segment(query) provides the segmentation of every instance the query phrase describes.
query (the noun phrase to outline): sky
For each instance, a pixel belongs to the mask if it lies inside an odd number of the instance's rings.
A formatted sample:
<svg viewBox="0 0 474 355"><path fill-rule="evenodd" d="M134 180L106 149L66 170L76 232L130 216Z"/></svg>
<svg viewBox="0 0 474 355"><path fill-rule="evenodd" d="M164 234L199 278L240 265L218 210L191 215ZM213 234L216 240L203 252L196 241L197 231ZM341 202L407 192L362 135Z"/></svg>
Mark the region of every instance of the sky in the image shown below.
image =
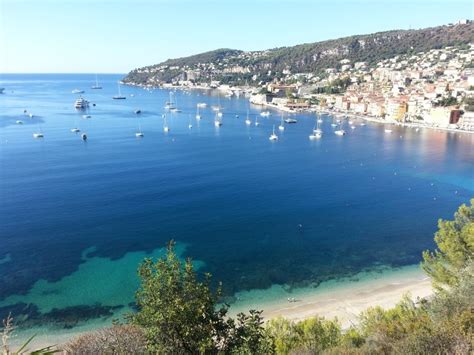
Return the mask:
<svg viewBox="0 0 474 355"><path fill-rule="evenodd" d="M445 24L463 19L474 19L473 0L249 0L44 0L0 0L0 73L125 73L137 67L158 63L169 58L181 57L219 48L230 48L246 50L258 50L337 38L357 34L364 34L395 29L415 29Z"/></svg>

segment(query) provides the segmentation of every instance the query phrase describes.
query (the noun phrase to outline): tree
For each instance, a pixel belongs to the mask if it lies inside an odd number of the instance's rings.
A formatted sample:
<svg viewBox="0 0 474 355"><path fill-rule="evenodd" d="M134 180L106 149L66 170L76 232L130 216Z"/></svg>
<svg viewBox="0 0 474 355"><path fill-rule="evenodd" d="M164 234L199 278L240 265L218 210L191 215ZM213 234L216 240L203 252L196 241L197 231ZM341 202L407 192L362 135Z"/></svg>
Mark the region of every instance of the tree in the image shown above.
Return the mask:
<svg viewBox="0 0 474 355"><path fill-rule="evenodd" d="M455 286L458 282L460 270L466 267L468 262L474 260L474 200L472 198L470 206L463 204L454 215L454 220L450 221L443 220L439 220L438 225L439 230L436 233L434 238L438 248L434 252L424 251L423 256L422 268L432 279L434 286L439 289L445 286Z"/></svg>
<svg viewBox="0 0 474 355"><path fill-rule="evenodd" d="M237 321L227 316L228 305L217 306L221 293L220 285L214 293L210 290L211 274L205 274L203 281L199 281L193 267L192 261L188 258L183 264L179 259L174 250L175 243L171 241L168 245L166 255L155 262L148 258L144 260L138 271L141 282L141 286L136 294L136 301L138 308L138 313L130 316L133 323L143 328L148 350L153 353L191 354L224 352L229 353L254 353L259 349L266 347L266 339L262 324L261 312L255 311L250 311L250 315L239 314Z"/></svg>

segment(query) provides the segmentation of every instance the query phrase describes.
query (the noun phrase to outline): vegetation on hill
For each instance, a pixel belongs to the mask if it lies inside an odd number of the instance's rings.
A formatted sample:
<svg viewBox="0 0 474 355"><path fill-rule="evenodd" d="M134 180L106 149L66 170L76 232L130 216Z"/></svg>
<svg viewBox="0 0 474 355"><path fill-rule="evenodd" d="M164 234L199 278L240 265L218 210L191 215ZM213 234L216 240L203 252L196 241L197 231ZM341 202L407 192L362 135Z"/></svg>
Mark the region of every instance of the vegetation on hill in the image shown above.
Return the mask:
<svg viewBox="0 0 474 355"><path fill-rule="evenodd" d="M359 62L366 62L369 67L374 65L379 61L400 55L421 52L451 46L461 46L474 42L474 23L464 25L442 26L416 30L397 30L364 35L353 36L337 39L253 52L246 52L229 49L221 49L178 59L170 59L161 63L133 70L122 80L127 83L145 85L157 85L161 83L181 79L189 79L187 74L191 71L198 72L196 78L190 79L200 82L210 82L211 78L222 83L241 84L247 82L251 83L255 74L259 81L269 81L275 78L281 78L285 72L298 73L312 73L320 75L328 68L338 69L342 66L341 60L346 59L352 63Z"/></svg>
<svg viewBox="0 0 474 355"><path fill-rule="evenodd" d="M64 346L63 350L72 354L113 354L136 353L169 354L464 354L473 354L474 345L474 198L469 205L461 205L451 221L440 220L435 238L438 249L433 252L425 252L422 266L432 278L436 291L433 297L414 301L406 295L394 308L386 310L380 307L370 308L360 315L358 324L343 331L338 321L315 317L300 321L292 321L279 317L264 323L260 311L251 311L247 314L240 313L236 319L227 316L228 306L218 304L220 291L213 292L210 288L210 275L205 275L201 278L195 273L191 260L183 262L175 255L173 242L168 245L167 255L155 262L147 258L138 269L142 285L136 294L137 312L128 317L128 324L120 325L79 336ZM4 344L5 353L10 354L8 344ZM45 353L51 353L51 348L44 348Z"/></svg>

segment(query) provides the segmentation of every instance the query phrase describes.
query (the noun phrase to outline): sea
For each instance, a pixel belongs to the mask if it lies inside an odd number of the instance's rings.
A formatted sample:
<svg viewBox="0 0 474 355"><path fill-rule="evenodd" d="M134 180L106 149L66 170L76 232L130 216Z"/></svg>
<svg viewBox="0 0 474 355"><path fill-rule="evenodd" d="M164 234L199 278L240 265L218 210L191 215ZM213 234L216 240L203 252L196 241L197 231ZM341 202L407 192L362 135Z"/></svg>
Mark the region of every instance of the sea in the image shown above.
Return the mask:
<svg viewBox="0 0 474 355"><path fill-rule="evenodd" d="M168 242L174 239L179 257L192 259L198 273L211 272L214 283L223 282L223 300L231 307L264 309L266 303L288 298L297 290L317 291L329 283L343 283L357 275L418 268L423 250L435 248L433 238L439 218L451 218L458 207L474 197L474 134L393 126L388 134L385 125L353 119L352 126L344 120L345 136L335 136L332 115L321 114L323 137L317 141L308 139L317 121L314 113L283 114L299 121L279 131L283 113L269 108L270 116L260 116L264 108L250 104L247 97L228 97L216 90L146 89L121 85L122 100L114 100L122 74L98 74L101 89L93 90L95 74L1 74L0 87L6 88L0 96L0 319L11 313L19 329L48 334L60 334L107 325L134 309L134 294L139 285L136 269L145 257L157 258L163 255ZM89 110L77 111L73 102L81 95L90 102ZM222 126L215 127L213 105L221 106ZM169 112L164 105L172 98L181 112ZM200 109L201 120L196 120L198 102L208 106ZM268 140L274 128L279 140ZM84 94L72 94L74 89L84 90ZM164 119L171 130L164 133ZM86 132L88 140L82 140L80 134ZM245 125L247 114L253 124ZM32 138L41 131L43 138ZM79 127L80 133L70 131Z"/></svg>

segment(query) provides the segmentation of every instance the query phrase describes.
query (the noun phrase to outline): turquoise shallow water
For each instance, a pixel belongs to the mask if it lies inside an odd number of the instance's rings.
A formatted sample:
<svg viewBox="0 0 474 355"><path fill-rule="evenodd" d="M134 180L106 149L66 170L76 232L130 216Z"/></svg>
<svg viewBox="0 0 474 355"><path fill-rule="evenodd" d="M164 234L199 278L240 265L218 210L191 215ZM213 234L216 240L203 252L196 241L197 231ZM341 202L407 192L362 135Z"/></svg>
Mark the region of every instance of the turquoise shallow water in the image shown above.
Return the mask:
<svg viewBox="0 0 474 355"><path fill-rule="evenodd" d="M432 240L438 217L449 218L459 205L474 196L474 135L395 127L393 134L384 134L384 126L376 124L358 125L344 137L335 137L330 126L331 117L324 116L324 138L316 142L309 141L308 136L314 125L314 115L295 115L299 122L286 128L277 143L268 140L273 125L279 125L279 113L273 111L269 118L259 117L261 125L247 127L244 123L247 108L253 120L260 111L243 98L224 99L213 92L175 92L182 113L169 114L170 133L163 133L161 115L170 93L166 90L147 91L137 88L122 88L127 100L113 101L119 76L99 75L104 90L89 90L95 75L1 75L0 86L7 88L0 98L0 168L1 190L0 213L0 317L11 311L27 327L43 327L56 331L110 322L112 318L130 309L137 284L136 265L146 256L159 256L168 239L175 238L180 255L193 257L200 270L209 271L223 283L227 302L235 303L242 294L266 291L269 300L274 289L294 290L317 287L323 281L334 282L380 266L391 268L419 263L422 250L433 247ZM72 106L76 96L70 93L75 88L86 89L84 96L97 105L90 109L91 118L85 119ZM202 109L200 123L193 119L198 101L214 105L221 101L224 125L216 130L211 109ZM68 130L77 125L90 136L86 143ZM41 128L45 139L35 140L31 135ZM144 139L134 137L140 123ZM24 108L35 115L32 119L23 115ZM143 110L139 119L132 111L137 108ZM20 118L24 125L14 124Z"/></svg>

